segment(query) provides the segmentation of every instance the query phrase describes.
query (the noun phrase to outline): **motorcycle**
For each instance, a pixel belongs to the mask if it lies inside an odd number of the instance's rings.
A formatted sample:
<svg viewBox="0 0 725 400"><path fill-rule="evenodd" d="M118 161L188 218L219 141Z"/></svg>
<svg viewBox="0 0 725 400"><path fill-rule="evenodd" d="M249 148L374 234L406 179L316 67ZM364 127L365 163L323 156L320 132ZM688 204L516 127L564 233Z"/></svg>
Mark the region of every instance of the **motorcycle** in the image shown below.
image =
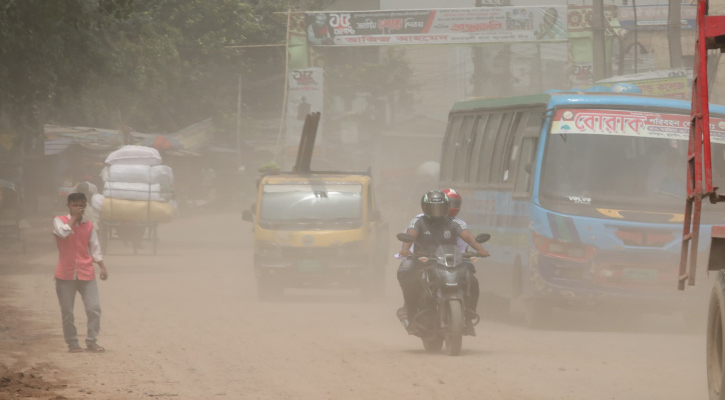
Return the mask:
<svg viewBox="0 0 725 400"><path fill-rule="evenodd" d="M437 248L435 254L427 255L416 254L423 268L418 268L418 280L422 286L420 291L419 310L413 317L401 321L409 332L409 324L415 328L412 334L421 338L426 351L434 352L440 351L445 343L447 355L456 356L460 354L464 332L465 317L467 313L474 327L480 320L478 314L465 306L465 295L468 291L469 277L470 272L467 262L476 262L476 253L462 253L456 245L442 245ZM400 233L396 236L401 242L408 243L414 242L413 237L406 233ZM490 239L490 234L481 234L476 237L476 242L483 243Z"/></svg>

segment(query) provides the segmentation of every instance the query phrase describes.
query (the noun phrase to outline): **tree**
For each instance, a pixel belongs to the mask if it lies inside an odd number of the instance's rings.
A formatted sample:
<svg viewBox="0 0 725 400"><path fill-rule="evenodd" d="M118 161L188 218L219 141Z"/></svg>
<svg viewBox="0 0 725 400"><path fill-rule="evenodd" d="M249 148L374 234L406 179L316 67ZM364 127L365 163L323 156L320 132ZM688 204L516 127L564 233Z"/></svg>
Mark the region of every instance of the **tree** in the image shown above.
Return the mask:
<svg viewBox="0 0 725 400"><path fill-rule="evenodd" d="M17 133L19 144L18 148L37 153L43 148L39 146L44 121L63 93L79 92L85 84L85 77L90 74L103 73L106 66L103 57L103 40L97 33L109 22L126 18L130 9L130 0L69 0L63 1L21 0L1 0L0 5L0 130Z"/></svg>
<svg viewBox="0 0 725 400"><path fill-rule="evenodd" d="M262 81L275 74L284 77L284 50L275 48L239 54L224 48L232 45L279 43L284 42L286 17L275 13L293 5L307 9L320 8L325 0L299 0L291 2L280 0L251 1L215 0L74 0L54 1L32 0L0 0L0 129L18 131L27 147L37 149L43 124L51 120L61 123L118 128L121 123L137 130L169 132L211 116L224 121L236 108L235 79L241 71L249 81Z"/></svg>

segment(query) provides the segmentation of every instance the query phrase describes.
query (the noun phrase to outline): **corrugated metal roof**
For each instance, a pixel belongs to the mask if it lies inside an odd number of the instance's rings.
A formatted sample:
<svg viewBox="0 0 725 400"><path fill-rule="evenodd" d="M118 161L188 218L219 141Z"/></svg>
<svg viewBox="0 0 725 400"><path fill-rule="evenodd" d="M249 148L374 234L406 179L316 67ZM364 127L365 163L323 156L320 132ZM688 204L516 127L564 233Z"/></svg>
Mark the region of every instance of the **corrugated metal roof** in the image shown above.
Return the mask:
<svg viewBox="0 0 725 400"><path fill-rule="evenodd" d="M44 129L45 137L45 155L59 154L73 144L77 144L86 149L101 151L111 151L121 147L124 143L122 134L120 130L86 127L64 127L53 125L46 125ZM198 151L209 145L213 136L213 124L210 118L169 134L163 134L132 132L133 144L151 147L178 155L198 155Z"/></svg>

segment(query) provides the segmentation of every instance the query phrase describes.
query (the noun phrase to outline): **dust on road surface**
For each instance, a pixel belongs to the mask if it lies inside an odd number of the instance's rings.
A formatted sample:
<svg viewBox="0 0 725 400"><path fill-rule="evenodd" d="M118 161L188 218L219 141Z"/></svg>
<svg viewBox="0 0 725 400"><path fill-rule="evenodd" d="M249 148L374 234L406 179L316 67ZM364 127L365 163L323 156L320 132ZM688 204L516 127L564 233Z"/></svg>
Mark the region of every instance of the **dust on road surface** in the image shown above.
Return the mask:
<svg viewBox="0 0 725 400"><path fill-rule="evenodd" d="M14 248L2 247L0 261L0 362L10 379L0 382L0 399L28 398L51 399L410 399L632 399L706 399L703 329L683 333L678 319L656 318L643 329L617 331L600 322L594 329L531 331L515 323L482 321L476 338L465 337L461 357L424 353L419 339L407 336L394 315L402 300L395 278L396 263L391 259L386 297L376 302L365 302L353 291L290 291L280 302L258 302L252 266L252 238L250 225L241 221L238 214L228 213L181 219L159 228L159 255L151 256L148 249L136 256L119 242L113 242L105 258L110 278L99 283L103 316L99 343L108 348L105 354L67 354L61 331L60 316L52 278L56 258L50 233L31 245L31 253L23 258ZM85 333L85 317L79 297L76 302L76 322L80 333ZM23 385L21 378L33 374L36 390Z"/></svg>

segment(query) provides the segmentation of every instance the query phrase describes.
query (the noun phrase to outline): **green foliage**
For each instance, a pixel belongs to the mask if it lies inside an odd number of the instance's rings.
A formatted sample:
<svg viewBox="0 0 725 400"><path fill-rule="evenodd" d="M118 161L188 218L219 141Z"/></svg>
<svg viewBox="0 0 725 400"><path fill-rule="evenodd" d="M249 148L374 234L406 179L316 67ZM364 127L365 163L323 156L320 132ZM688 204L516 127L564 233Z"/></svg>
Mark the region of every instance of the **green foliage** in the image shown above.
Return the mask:
<svg viewBox="0 0 725 400"><path fill-rule="evenodd" d="M30 0L1 0L0 5L0 129L26 133L32 139L38 136L46 113L55 103L59 93L80 91L86 82L85 77L91 74L104 72L103 38L99 34L110 20L126 18L130 9L129 0L76 0L54 1ZM32 140L25 140L28 147Z"/></svg>
<svg viewBox="0 0 725 400"><path fill-rule="evenodd" d="M240 50L228 48L234 46L284 43L288 9L319 10L330 0L0 0L0 131L13 130L25 134L26 144L42 132L42 124L53 121L62 124L120 128L123 124L143 132L169 132L212 116L222 131L234 132L237 104L237 80L241 73L244 83L243 100L247 115L276 114L281 110L285 53L283 47L268 47ZM375 97L395 95L399 100L409 95L410 71L400 50L388 49L379 63L376 50L330 49L326 80L334 95L348 97L357 92L366 92ZM355 55L367 53L375 54L352 63Z"/></svg>
<svg viewBox="0 0 725 400"><path fill-rule="evenodd" d="M293 6L305 9L320 8L321 0L279 0L249 1L217 0L0 0L0 129L38 134L43 123L51 119L62 123L118 127L122 122L138 130L153 131L169 131L210 116L222 116L236 109L236 79L241 72L247 80L260 80L272 74L283 74L284 50L275 48L244 52L228 50L225 46L284 42L286 17L277 13Z"/></svg>
<svg viewBox="0 0 725 400"><path fill-rule="evenodd" d="M326 62L325 76L328 99L337 97L348 105L358 93L369 93L371 98L378 99L385 97L390 104L399 105L411 104L415 83L412 78L413 70L405 57L405 48L389 47L385 48L363 48L327 49L325 56Z"/></svg>

